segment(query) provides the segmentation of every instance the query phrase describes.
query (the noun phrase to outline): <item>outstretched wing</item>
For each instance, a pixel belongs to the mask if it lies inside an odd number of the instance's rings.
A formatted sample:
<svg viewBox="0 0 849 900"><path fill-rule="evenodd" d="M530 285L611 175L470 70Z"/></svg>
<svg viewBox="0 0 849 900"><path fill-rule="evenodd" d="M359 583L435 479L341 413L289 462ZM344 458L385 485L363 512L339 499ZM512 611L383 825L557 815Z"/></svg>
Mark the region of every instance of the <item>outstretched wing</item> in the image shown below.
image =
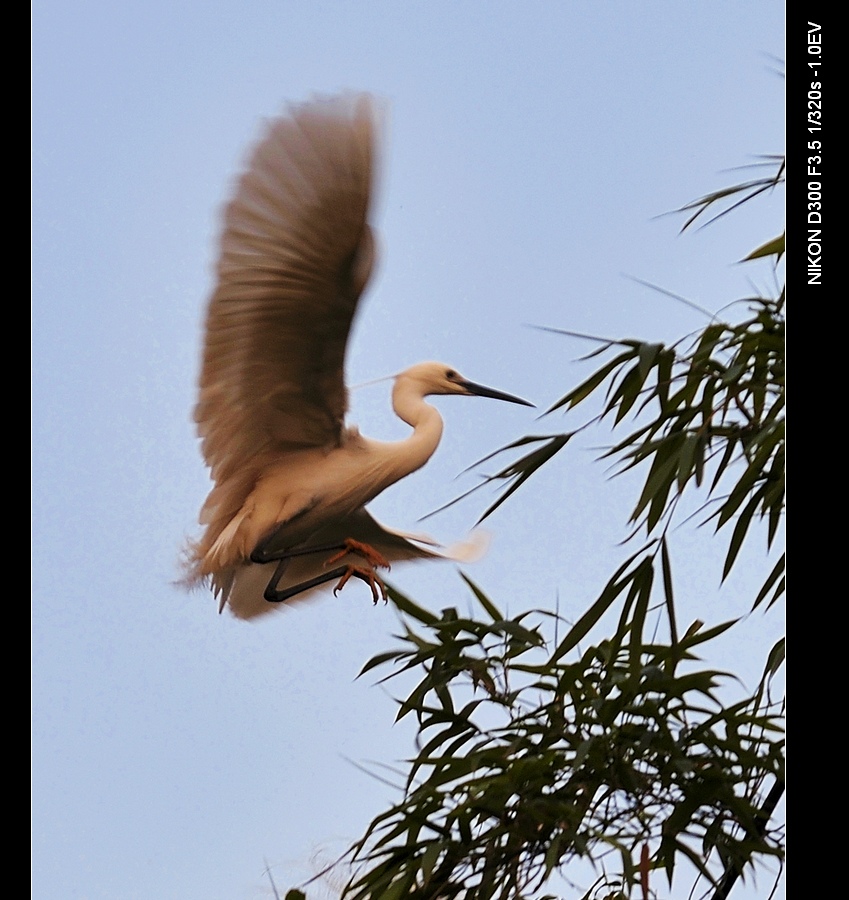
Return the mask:
<svg viewBox="0 0 849 900"><path fill-rule="evenodd" d="M242 494L235 482L228 491L227 481L246 483L248 473L274 454L339 443L346 403L343 375L346 343L359 298L372 270L375 244L367 222L374 152L374 107L368 95L354 95L316 101L292 108L288 117L273 122L256 149L225 213L216 287L209 306L199 400L194 414L205 458L220 494ZM207 507L205 520L216 515ZM229 495L226 506L239 502Z"/></svg>

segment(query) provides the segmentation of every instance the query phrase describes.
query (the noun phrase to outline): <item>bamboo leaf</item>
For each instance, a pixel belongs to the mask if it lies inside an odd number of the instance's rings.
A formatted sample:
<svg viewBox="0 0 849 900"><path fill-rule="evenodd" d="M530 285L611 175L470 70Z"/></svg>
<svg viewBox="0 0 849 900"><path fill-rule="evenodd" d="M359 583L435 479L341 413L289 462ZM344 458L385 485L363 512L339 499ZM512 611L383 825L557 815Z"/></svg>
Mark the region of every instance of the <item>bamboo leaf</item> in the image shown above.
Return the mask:
<svg viewBox="0 0 849 900"><path fill-rule="evenodd" d="M770 256L776 256L779 258L785 253L785 235L783 232L781 235L761 245L745 257L743 261L748 261Z"/></svg>
<svg viewBox="0 0 849 900"><path fill-rule="evenodd" d="M783 573L785 568L785 554L782 554L774 566L759 592L752 606L753 611L764 600Z"/></svg>
<svg viewBox="0 0 849 900"><path fill-rule="evenodd" d="M386 585L388 597L396 607L411 618L425 624L432 624L439 620L433 613L419 606L388 584Z"/></svg>
<svg viewBox="0 0 849 900"><path fill-rule="evenodd" d="M762 491L758 490L750 499L740 514L733 530L722 573L722 581L726 579L730 573L752 521L753 515L761 498Z"/></svg>
<svg viewBox="0 0 849 900"><path fill-rule="evenodd" d="M629 360L634 358L635 352L633 347L609 361L581 384L553 404L545 413L549 414L565 406L570 409L575 407L593 393L609 376L614 370Z"/></svg>
<svg viewBox="0 0 849 900"><path fill-rule="evenodd" d="M772 647L768 656L764 671L764 677L773 677L780 669L785 659L785 638L780 638Z"/></svg>
<svg viewBox="0 0 849 900"><path fill-rule="evenodd" d="M503 620L504 616L492 602L474 582L463 573L461 572L461 577L466 583L489 615L493 622L499 622Z"/></svg>
<svg viewBox="0 0 849 900"><path fill-rule="evenodd" d="M671 565L666 537L661 538L661 559L664 593L670 630L671 639L673 646L678 643L672 574Z"/></svg>
<svg viewBox="0 0 849 900"><path fill-rule="evenodd" d="M643 551L643 549L626 560L608 582L599 597L571 629L558 646L551 659L552 663L556 662L577 645L608 609L619 595L632 581L635 574L623 575L631 564Z"/></svg>

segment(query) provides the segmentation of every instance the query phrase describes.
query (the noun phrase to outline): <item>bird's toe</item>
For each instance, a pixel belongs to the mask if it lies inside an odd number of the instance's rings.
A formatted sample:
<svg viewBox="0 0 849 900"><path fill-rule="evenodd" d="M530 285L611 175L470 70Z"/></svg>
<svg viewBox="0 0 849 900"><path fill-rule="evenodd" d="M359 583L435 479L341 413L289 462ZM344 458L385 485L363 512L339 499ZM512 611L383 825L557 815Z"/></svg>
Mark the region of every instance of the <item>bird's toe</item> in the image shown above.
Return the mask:
<svg viewBox="0 0 849 900"><path fill-rule="evenodd" d="M388 570L392 567L386 557L369 544L350 538L346 538L343 543L342 549L331 557L324 564L326 568L342 559L351 552L361 557L373 568L384 568Z"/></svg>

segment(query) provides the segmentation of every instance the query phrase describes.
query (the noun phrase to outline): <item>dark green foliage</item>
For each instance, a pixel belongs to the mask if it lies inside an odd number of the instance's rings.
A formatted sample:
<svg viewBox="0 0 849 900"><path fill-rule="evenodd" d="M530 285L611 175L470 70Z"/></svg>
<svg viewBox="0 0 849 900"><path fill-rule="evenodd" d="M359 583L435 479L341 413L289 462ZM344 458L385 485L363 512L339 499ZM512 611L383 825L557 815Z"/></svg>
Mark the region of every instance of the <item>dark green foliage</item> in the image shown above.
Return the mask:
<svg viewBox="0 0 849 900"><path fill-rule="evenodd" d="M399 715L416 714L422 747L411 765L404 799L374 821L355 851L369 860L365 872L353 880L346 895L353 898L412 897L515 898L537 896L552 873L573 857L619 856L624 893L638 880L640 849L649 840L655 847L651 864L671 877L680 853L709 875L703 859L713 852L740 866L757 853L780 855L776 836L754 827L759 811L758 787L766 779L783 779L780 730L775 710L759 708L758 698L745 698L725 708L715 694L724 673L696 667L696 651L734 623L704 630L696 624L674 645L635 642L634 630L643 613L624 618L614 637L584 651L570 664L562 660L576 640L571 632L560 645L545 651L540 629L528 621L546 619L541 612L508 619L471 583L485 610L483 621L461 618L450 608L436 619L393 591L392 598L405 612L407 648L369 663L364 671L390 661L424 675L400 707ZM630 584L635 612L650 586L635 572Z"/></svg>

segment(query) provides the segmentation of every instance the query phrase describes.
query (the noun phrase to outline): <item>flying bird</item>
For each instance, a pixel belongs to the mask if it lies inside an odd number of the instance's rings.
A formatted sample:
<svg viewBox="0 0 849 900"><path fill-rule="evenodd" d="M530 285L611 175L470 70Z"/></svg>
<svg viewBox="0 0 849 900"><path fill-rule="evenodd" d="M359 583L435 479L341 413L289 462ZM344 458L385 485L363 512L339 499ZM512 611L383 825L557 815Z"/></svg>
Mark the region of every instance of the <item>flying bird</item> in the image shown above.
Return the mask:
<svg viewBox="0 0 849 900"><path fill-rule="evenodd" d="M346 345L358 304L375 264L375 237L368 220L375 156L376 109L369 95L346 95L293 106L288 115L271 123L255 150L225 210L215 288L209 304L195 421L213 486L201 510L202 537L187 546L187 583L209 585L220 602L240 618L253 618L334 581L338 591L352 576L368 583L375 600L386 592L376 570L395 560L449 556L426 538L395 532L379 524L363 507L386 488L423 466L437 449L444 428L439 412L423 398L435 394L488 397L531 406L527 401L471 382L449 365L425 361L394 376L392 410L413 429L406 439L392 443L369 440L344 423L347 402L344 375Z"/></svg>

